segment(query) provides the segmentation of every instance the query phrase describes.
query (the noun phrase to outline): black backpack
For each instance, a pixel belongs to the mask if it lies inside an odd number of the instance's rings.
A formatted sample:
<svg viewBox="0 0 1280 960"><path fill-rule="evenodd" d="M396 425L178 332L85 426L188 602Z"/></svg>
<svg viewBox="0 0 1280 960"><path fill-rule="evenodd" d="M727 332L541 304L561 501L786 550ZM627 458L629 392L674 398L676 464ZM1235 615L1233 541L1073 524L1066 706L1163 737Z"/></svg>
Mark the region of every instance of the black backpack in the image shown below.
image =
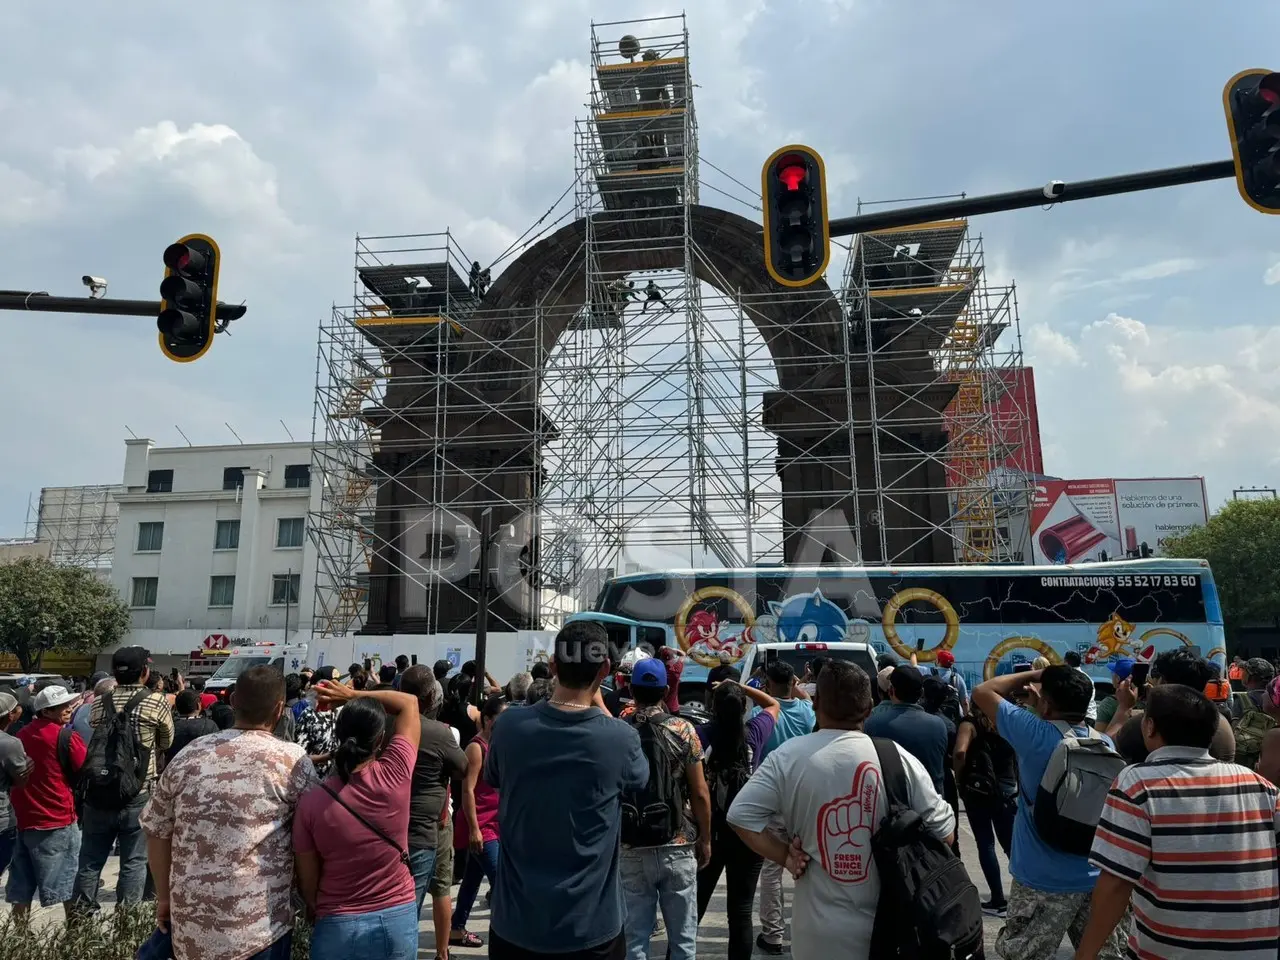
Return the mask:
<svg viewBox="0 0 1280 960"><path fill-rule="evenodd" d="M655 847L671 843L683 828L687 788L685 776L684 750L678 737L667 726L670 716L663 714L646 714L633 719L649 769L649 781L642 790L623 794L621 801L621 840L626 845L636 847Z"/></svg>
<svg viewBox="0 0 1280 960"><path fill-rule="evenodd" d="M133 695L122 710L116 712L111 693L105 696L102 718L94 731L87 748L87 755L78 777L77 791L84 803L105 810L120 810L127 806L141 793L149 769L150 750L143 745L132 715L151 692L144 688Z"/></svg>
<svg viewBox="0 0 1280 960"><path fill-rule="evenodd" d="M949 676L945 679L935 674L938 680L947 685L938 709L938 714L946 718L958 727L963 718L958 688L955 681L956 677L954 669L949 669Z"/></svg>
<svg viewBox="0 0 1280 960"><path fill-rule="evenodd" d="M705 765L711 800L713 826L719 828L725 824L730 807L738 793L750 778L752 771L752 751L744 739L733 756L724 759L712 749Z"/></svg>
<svg viewBox="0 0 1280 960"><path fill-rule="evenodd" d="M926 830L921 816L912 809L907 794L906 776L898 750L892 741L873 738L888 799L888 809L870 842L882 885L875 921L870 957L908 960L980 960L984 957L983 918L979 893L960 860L946 844Z"/></svg>

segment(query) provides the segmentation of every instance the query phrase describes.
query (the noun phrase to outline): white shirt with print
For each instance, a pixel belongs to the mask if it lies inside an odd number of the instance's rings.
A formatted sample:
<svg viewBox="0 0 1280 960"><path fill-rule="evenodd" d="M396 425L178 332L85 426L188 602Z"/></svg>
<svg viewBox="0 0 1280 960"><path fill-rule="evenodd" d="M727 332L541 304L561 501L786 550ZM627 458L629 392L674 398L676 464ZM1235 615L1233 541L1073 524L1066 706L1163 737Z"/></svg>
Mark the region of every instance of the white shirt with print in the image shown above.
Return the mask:
<svg viewBox="0 0 1280 960"><path fill-rule="evenodd" d="M739 792L727 816L731 824L757 832L780 820L789 836L799 835L810 862L804 875L796 881L792 928L792 954L795 960L827 960L835 953L856 958L868 956L881 883L872 857L871 838L887 810L887 800L873 741L862 732L826 730L789 740L773 751ZM929 831L941 839L950 835L956 826L951 808L933 787L929 774L917 759L899 747L911 807L921 815Z"/></svg>

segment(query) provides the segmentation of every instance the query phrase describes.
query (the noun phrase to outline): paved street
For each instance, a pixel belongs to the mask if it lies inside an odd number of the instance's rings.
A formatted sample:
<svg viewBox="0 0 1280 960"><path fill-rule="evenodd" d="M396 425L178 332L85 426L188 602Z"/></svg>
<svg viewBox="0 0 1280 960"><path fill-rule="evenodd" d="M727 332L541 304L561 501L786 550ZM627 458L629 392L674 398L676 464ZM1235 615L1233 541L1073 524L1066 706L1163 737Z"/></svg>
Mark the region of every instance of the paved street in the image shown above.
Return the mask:
<svg viewBox="0 0 1280 960"><path fill-rule="evenodd" d="M727 957L728 934L725 908L724 881L714 898L700 928L698 943L699 956L708 960L720 960ZM989 894L978 867L977 855L967 823L962 816L961 845L964 860L985 901ZM424 909L424 919L421 925L421 945L419 957L428 960L434 956L432 928L429 911ZM484 937L487 933L489 910L485 907L483 891L471 918L470 929ZM103 884L106 891L102 897L105 910L112 901L118 860L112 859L104 873ZM989 957L994 958L994 942L1000 926L1000 920L987 918L985 922ZM62 912L60 908L47 908L34 911L35 922L61 922ZM487 957L487 948L471 950L455 948L453 954L460 957ZM1066 941L1056 954L1044 960L1070 960L1072 952ZM651 955L657 959L665 955L665 940L655 939ZM784 887L788 921L790 917L791 885L789 879ZM1002 867L1008 868L1003 853L999 853Z"/></svg>

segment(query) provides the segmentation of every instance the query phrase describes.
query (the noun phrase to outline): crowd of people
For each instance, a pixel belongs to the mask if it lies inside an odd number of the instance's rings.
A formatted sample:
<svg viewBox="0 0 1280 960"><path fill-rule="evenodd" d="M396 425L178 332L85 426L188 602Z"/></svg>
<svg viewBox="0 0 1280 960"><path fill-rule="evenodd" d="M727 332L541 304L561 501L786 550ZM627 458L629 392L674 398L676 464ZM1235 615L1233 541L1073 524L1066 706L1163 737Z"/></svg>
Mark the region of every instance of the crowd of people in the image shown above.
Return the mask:
<svg viewBox="0 0 1280 960"><path fill-rule="evenodd" d="M670 648L616 651L598 624L576 621L559 632L551 658L501 685L471 664L416 665L403 656L371 675L356 663L342 677L331 665L289 676L258 666L239 675L226 705L179 678L157 682L147 650L126 646L82 694L57 684L0 695L0 865L14 917L23 923L34 901L63 905L69 924L98 906L103 865L118 852L117 904L156 900L155 955L188 960L287 960L298 915L307 917L312 958L418 958L420 916L430 895L435 956L486 945L491 958L643 959L663 933L670 960L693 960L711 896L724 880L729 960L787 950L783 873L795 876L789 947L797 960L879 956L903 934L901 904L887 904L883 829L896 797L946 858L958 856L958 818L967 818L989 894L980 910L1003 921L994 951L1006 960L1050 957L1069 938L1079 958L1271 957L1280 938L1277 862L1280 678L1265 659L1232 664L1240 696L1217 699L1214 667L1190 649L1173 649L1148 664L1112 661L1114 693L1099 700L1076 655L967 686L946 649L929 665L882 655L874 677L844 660L815 658L800 676L785 660L767 660L748 678L728 665L713 670L700 703L680 702L681 655ZM485 880L492 900L488 931L468 927ZM1008 883L996 853L997 843L1009 858Z"/></svg>

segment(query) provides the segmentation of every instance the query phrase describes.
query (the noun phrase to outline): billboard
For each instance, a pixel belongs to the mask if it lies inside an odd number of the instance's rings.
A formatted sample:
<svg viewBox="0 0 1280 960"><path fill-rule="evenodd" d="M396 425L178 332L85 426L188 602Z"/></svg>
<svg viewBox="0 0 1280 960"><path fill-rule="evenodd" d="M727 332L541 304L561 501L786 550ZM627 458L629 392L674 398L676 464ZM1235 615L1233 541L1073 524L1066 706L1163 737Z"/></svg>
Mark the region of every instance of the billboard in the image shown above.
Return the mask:
<svg viewBox="0 0 1280 960"><path fill-rule="evenodd" d="M989 416L991 421L983 430L988 443L994 450L1004 450L1004 457L993 464L997 472L1014 471L1020 474L1043 475L1044 467L1033 369L1029 367L1012 367L998 370L986 375L993 381L988 383L984 417ZM982 478L970 476L974 469L968 458L972 451L966 447L963 455L953 458L948 465L947 475L949 487L966 485ZM968 422L977 414L963 415L959 409L959 393L944 410L944 422L952 436L963 436L974 427Z"/></svg>
<svg viewBox="0 0 1280 960"><path fill-rule="evenodd" d="M1031 510L1032 543L1030 562L1055 564L1119 558L1163 555L1164 542L1208 521L1207 499L1202 478L1151 478L1141 479L1043 480L1036 483Z"/></svg>

